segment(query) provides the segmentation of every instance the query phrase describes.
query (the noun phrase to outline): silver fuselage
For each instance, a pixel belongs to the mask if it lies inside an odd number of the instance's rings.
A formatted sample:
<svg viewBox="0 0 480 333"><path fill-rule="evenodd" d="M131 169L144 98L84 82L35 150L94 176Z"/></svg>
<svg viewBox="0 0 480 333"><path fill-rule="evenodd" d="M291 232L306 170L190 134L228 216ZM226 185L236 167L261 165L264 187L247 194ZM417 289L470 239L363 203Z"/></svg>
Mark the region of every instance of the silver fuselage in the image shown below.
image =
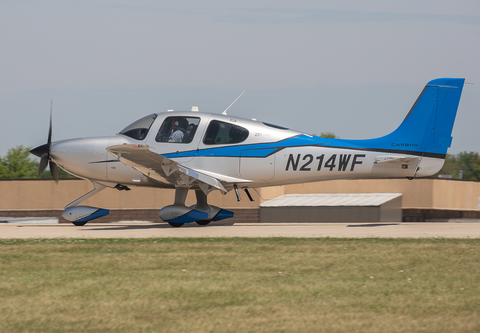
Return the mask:
<svg viewBox="0 0 480 333"><path fill-rule="evenodd" d="M336 179L388 177L419 177L432 175L439 171L444 160L440 158L411 156L412 160L402 164L394 163L378 163L383 159L394 159L405 154L365 150L355 147L338 147L335 139L321 139L297 131L275 127L258 121L218 114L194 112L169 112L157 114L146 135L142 140L132 138L122 134L105 137L79 138L54 142L51 148L52 159L64 170L76 176L111 187L119 184L127 186L148 186L172 188L172 184L157 181L121 162L121 157L115 156L108 152L105 148L121 145L133 145L148 146L151 152L167 157L184 166L220 179L224 184L240 184L244 187L260 187ZM199 121L193 140L187 143L157 142L156 137L165 118L173 116L199 117ZM207 125L214 120L237 125L248 130L248 137L240 143L205 143Z"/></svg>

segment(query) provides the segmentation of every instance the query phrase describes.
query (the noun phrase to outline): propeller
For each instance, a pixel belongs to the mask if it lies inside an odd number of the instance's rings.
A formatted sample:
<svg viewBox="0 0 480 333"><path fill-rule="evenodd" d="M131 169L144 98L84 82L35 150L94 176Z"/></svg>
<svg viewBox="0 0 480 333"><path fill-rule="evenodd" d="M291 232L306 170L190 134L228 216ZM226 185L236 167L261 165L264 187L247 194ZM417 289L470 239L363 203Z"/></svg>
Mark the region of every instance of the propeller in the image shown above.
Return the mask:
<svg viewBox="0 0 480 333"><path fill-rule="evenodd" d="M56 183L58 183L59 176L58 175L58 168L55 162L51 159L52 133L52 106L53 102L51 100L50 117L50 121L48 137L47 143L43 145L37 147L30 150L30 153L40 158L39 170L39 177L45 170L48 163L52 176Z"/></svg>

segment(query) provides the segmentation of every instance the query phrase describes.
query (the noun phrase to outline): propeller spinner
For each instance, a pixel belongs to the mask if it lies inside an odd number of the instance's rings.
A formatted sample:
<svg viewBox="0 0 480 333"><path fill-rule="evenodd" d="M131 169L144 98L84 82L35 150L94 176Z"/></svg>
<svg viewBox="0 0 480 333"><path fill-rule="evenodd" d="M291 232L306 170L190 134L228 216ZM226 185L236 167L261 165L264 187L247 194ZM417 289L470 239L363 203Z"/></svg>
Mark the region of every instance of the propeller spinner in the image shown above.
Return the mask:
<svg viewBox="0 0 480 333"><path fill-rule="evenodd" d="M52 133L52 109L51 107L50 118L50 123L47 143L43 145L37 147L30 150L30 153L40 158L39 171L39 177L43 173L46 168L47 164L48 164L53 178L57 183L59 178L58 173L58 168L56 164L51 157L51 153L52 139L51 141Z"/></svg>

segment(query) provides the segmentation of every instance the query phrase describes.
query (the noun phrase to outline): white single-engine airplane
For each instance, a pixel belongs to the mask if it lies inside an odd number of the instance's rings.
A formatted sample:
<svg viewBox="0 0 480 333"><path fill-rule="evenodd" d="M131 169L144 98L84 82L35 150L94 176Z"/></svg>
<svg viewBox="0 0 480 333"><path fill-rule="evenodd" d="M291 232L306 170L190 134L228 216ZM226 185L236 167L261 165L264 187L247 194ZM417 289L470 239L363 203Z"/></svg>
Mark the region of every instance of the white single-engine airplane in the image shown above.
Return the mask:
<svg viewBox="0 0 480 333"><path fill-rule="evenodd" d="M442 78L429 81L401 124L395 131L383 137L365 140L352 140L321 138L267 123L235 117L229 115L198 112L168 112L149 115L136 121L114 136L73 139L51 142L52 128L51 117L47 144L32 149L31 153L41 158L39 172L43 172L48 162L54 179L58 180L57 165L68 173L92 182L95 189L67 205L62 215L67 220L78 226L97 218L108 215L109 210L77 204L108 187L126 191L132 186L143 186L175 189L175 199L173 204L159 210L159 217L176 228L193 221L203 226L211 222L233 217L233 212L208 204L207 196L211 191L218 190L225 194L233 189L240 201L239 189L244 190L250 199L249 188L338 179L401 177L410 178L430 176L440 171L452 139L451 134L465 79L455 78ZM197 204L191 207L184 205L189 189L195 190Z"/></svg>

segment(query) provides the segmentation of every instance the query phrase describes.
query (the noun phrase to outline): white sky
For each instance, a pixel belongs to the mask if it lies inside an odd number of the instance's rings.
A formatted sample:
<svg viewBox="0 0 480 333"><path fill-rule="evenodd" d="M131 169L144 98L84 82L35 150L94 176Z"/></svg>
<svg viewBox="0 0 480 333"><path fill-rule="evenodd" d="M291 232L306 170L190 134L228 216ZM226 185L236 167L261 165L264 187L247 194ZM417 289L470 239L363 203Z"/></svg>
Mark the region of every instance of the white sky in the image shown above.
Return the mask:
<svg viewBox="0 0 480 333"><path fill-rule="evenodd" d="M4 1L0 1L0 132L0 156L16 145L35 146L46 143L51 97L54 104L54 140L77 137L115 134L133 121L145 115L170 109L187 110L197 104L201 111L222 112L243 90L247 91L230 110L229 114L262 120L315 134L330 130L343 138L370 138L387 134L399 125L425 84L432 79L442 77L463 77L476 85L466 85L454 129L451 153L480 150L480 3L476 1L298 1L180 1L114 0L76 1Z"/></svg>

